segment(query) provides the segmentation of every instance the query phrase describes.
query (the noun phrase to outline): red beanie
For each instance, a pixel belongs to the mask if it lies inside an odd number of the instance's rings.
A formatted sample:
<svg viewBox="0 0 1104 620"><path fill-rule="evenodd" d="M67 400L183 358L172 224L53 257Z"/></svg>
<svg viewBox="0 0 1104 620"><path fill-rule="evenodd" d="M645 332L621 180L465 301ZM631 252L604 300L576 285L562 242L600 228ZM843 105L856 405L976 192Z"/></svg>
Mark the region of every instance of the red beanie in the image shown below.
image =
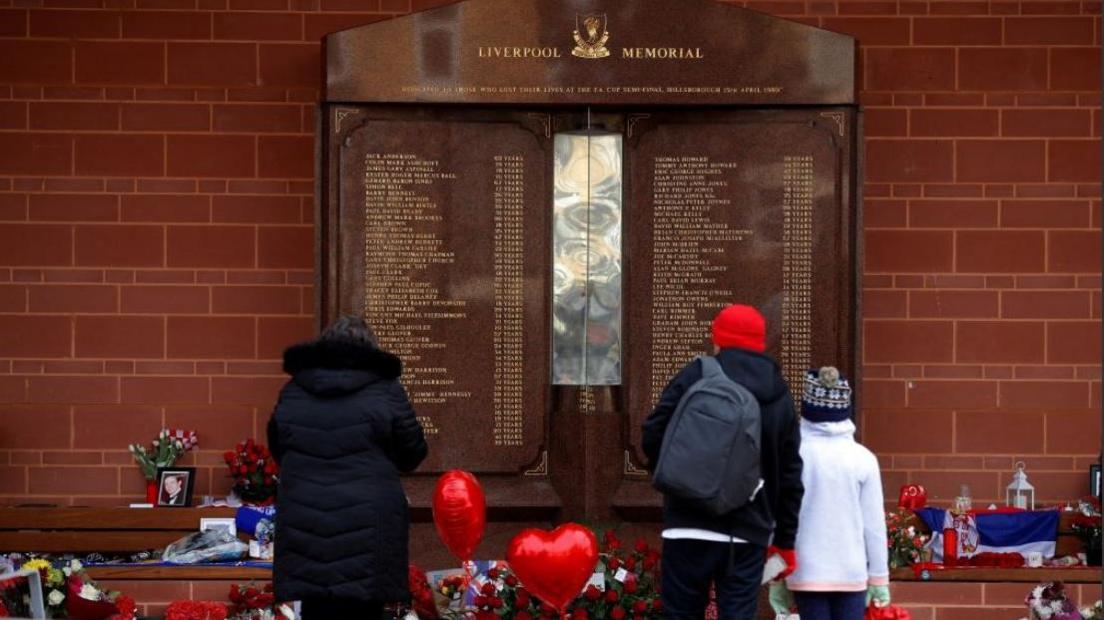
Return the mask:
<svg viewBox="0 0 1104 620"><path fill-rule="evenodd" d="M714 344L721 348L740 348L760 352L764 352L766 348L766 327L765 320L758 310L751 306L738 304L732 304L721 310L714 319L712 325L712 339Z"/></svg>

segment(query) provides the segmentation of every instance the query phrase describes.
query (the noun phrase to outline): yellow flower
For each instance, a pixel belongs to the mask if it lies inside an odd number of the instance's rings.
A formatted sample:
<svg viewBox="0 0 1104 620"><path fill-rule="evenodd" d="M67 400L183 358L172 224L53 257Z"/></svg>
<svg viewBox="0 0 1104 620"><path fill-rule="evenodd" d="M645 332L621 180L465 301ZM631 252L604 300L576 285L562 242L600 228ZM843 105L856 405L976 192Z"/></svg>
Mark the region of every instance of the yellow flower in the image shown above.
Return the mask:
<svg viewBox="0 0 1104 620"><path fill-rule="evenodd" d="M60 585L65 582L65 578L63 574L60 570L53 568L48 569L47 582L51 585Z"/></svg>
<svg viewBox="0 0 1104 620"><path fill-rule="evenodd" d="M40 571L43 569L50 569L52 566L49 561L43 559L37 558L24 563L22 568L28 570L36 570Z"/></svg>

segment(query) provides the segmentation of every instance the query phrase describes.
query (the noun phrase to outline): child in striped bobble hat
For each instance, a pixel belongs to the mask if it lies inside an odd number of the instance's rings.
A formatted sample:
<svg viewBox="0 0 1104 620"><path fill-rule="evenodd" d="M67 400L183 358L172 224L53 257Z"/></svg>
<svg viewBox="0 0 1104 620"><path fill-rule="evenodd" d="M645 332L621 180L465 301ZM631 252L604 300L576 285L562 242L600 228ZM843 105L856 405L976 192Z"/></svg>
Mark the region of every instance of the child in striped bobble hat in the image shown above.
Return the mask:
<svg viewBox="0 0 1104 620"><path fill-rule="evenodd" d="M795 551L800 560L797 570L784 581L777 582L771 586L771 605L778 614L789 613L795 600L801 620L863 620L866 606L872 601L877 607L890 604L887 539L880 471L876 457L853 438L856 428L852 420L852 388L834 366L806 372L804 384L800 453L804 463L802 478L805 491L801 505Z"/></svg>

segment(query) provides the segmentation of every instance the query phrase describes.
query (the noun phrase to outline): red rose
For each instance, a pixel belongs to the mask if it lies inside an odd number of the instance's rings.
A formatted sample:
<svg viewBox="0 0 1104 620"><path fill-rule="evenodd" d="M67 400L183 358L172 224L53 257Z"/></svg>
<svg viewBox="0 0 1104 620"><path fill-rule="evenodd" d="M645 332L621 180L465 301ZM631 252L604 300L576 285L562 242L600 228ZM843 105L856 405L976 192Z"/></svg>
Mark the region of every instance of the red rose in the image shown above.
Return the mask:
<svg viewBox="0 0 1104 620"><path fill-rule="evenodd" d="M641 553L645 553L648 551L649 547L646 541L642 538L636 540L634 548L636 552Z"/></svg>
<svg viewBox="0 0 1104 620"><path fill-rule="evenodd" d="M610 589L605 594L605 601L612 603L619 601L619 595L616 590Z"/></svg>
<svg viewBox="0 0 1104 620"><path fill-rule="evenodd" d="M571 616L572 620L589 620L588 612L584 609L577 609L573 611Z"/></svg>
<svg viewBox="0 0 1104 620"><path fill-rule="evenodd" d="M624 565L626 570L633 571L636 565L636 561L634 557L630 557L625 559Z"/></svg>
<svg viewBox="0 0 1104 620"><path fill-rule="evenodd" d="M597 589L594 585L588 585L585 590L584 593L585 598L590 601L595 601L599 599L602 595L601 591Z"/></svg>
<svg viewBox="0 0 1104 620"><path fill-rule="evenodd" d="M607 563L608 570L612 571L616 571L620 566L620 560L615 557L611 557Z"/></svg>
<svg viewBox="0 0 1104 620"><path fill-rule="evenodd" d="M516 590L516 595L515 602L517 607L527 607L530 603L530 594L525 590L520 588Z"/></svg>
<svg viewBox="0 0 1104 620"><path fill-rule="evenodd" d="M234 452L228 451L224 453L223 457L226 463L229 464L233 462L235 456Z"/></svg>
<svg viewBox="0 0 1104 620"><path fill-rule="evenodd" d="M621 620L625 617L626 613L622 607L618 606L613 608L610 612L610 618L613 620Z"/></svg>
<svg viewBox="0 0 1104 620"><path fill-rule="evenodd" d="M661 599L657 598L651 601L652 610L656 612L662 612L663 605Z"/></svg>
<svg viewBox="0 0 1104 620"><path fill-rule="evenodd" d="M636 614L644 613L647 609L647 603L643 600L639 600L634 603L632 607L632 611Z"/></svg>
<svg viewBox="0 0 1104 620"><path fill-rule="evenodd" d="M636 579L626 579L624 586L625 591L630 594L634 594L637 590L638 585Z"/></svg>
<svg viewBox="0 0 1104 620"><path fill-rule="evenodd" d="M521 610L523 611L517 611L514 615L515 620L532 620L532 616L527 611Z"/></svg>
<svg viewBox="0 0 1104 620"><path fill-rule="evenodd" d="M490 568L487 573L488 578L493 580L499 578L500 574L499 570L496 568Z"/></svg>
<svg viewBox="0 0 1104 620"><path fill-rule="evenodd" d="M483 584L480 590L481 593L486 596L489 596L494 594L496 590L495 585L489 582L484 584Z"/></svg>
<svg viewBox="0 0 1104 620"><path fill-rule="evenodd" d="M505 579L505 584L511 587L516 587L520 581L513 575L508 575Z"/></svg>

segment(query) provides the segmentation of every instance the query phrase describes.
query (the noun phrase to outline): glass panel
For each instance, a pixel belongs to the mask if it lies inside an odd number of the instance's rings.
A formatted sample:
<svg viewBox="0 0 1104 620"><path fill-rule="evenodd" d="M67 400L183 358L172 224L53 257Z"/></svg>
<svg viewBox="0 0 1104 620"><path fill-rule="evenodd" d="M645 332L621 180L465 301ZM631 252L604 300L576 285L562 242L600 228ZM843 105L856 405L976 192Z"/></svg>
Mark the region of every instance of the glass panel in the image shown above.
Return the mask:
<svg viewBox="0 0 1104 620"><path fill-rule="evenodd" d="M620 134L564 134L555 135L554 152L555 160L553 230L553 383L564 385L608 385L621 383L621 273L622 173L622 138Z"/></svg>

